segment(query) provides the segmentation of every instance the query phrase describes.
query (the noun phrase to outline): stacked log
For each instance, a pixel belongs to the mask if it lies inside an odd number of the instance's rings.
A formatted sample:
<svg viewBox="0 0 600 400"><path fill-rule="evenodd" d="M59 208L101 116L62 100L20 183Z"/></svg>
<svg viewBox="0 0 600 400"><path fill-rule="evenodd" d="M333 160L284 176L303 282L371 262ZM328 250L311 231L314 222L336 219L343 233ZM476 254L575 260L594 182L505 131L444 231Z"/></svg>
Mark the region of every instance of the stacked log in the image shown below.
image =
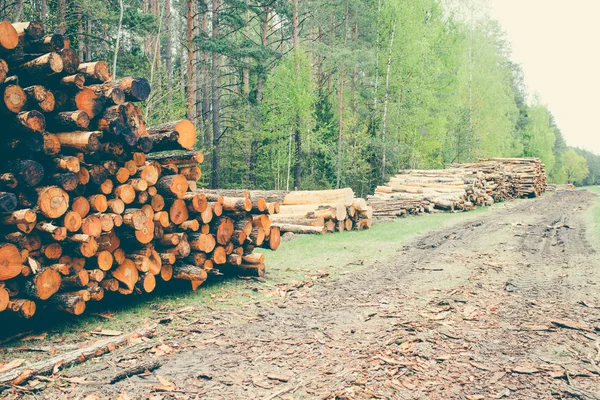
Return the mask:
<svg viewBox="0 0 600 400"><path fill-rule="evenodd" d="M372 210L363 198L356 198L351 187L342 189L305 191L249 191L248 193L254 204L257 198L265 199L268 204L273 204L278 210L277 215L271 215L272 225L278 227L282 233L292 232L298 234L324 234L330 232L342 232L348 230L359 230L371 228L372 222ZM240 192L228 192L232 194L240 194ZM220 191L223 195L228 193Z"/></svg>
<svg viewBox="0 0 600 400"><path fill-rule="evenodd" d="M144 77L112 80L105 62L80 63L76 53L68 48L69 41L61 35L45 35L40 24L29 22L12 24L4 22L3 36L0 40L0 89L4 92L0 102L0 119L5 129L0 154L0 310L27 318L41 308L58 309L77 315L84 313L88 301L101 301L108 292L125 295L150 293L160 283L175 280L189 281L194 291L211 274L264 275L264 255L254 253L254 248L265 247L275 251L279 244L279 229L271 226L268 210L255 209L247 198L216 196L195 188L201 173L202 153L194 151L196 133L192 122L181 120L147 128L138 103L149 98L150 86Z"/></svg>
<svg viewBox="0 0 600 400"><path fill-rule="evenodd" d="M374 195L368 197L368 203L373 209L373 214L378 217L392 217L435 212L452 212L472 210L479 205L490 205L496 202L514 198L537 197L546 190L546 177L544 167L539 159L507 159L495 158L482 160L471 164L454 164L452 168L436 170L404 170L392 177L386 184L377 187Z"/></svg>
<svg viewBox="0 0 600 400"><path fill-rule="evenodd" d="M478 204L482 204L485 200L483 185L481 175L475 171L457 168L440 170L405 170L390 178L389 182L382 186L377 187L374 195L368 197L368 203L373 209L373 214L378 217L395 217L413 214L429 213L437 210L442 211L460 211L471 210Z"/></svg>
<svg viewBox="0 0 600 400"><path fill-rule="evenodd" d="M547 178L544 165L539 158L491 158L479 160L477 163L459 165L460 167L482 172L489 187L489 194L497 200L506 200L516 198L531 198L540 196L546 190L547 184Z"/></svg>

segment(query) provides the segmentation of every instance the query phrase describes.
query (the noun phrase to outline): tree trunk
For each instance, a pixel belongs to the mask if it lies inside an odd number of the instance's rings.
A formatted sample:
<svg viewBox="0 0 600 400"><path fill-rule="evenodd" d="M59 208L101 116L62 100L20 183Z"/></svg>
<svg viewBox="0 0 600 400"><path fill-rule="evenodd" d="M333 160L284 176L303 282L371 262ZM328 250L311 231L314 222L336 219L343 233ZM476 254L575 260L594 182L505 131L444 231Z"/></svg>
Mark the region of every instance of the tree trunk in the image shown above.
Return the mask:
<svg viewBox="0 0 600 400"><path fill-rule="evenodd" d="M210 110L210 100L209 96L210 90L210 80L209 57L209 53L205 50L203 53L203 61L202 72L203 70L202 83L203 87L202 94L202 123L204 130L204 139L203 143L206 150L211 146ZM201 28L204 35L209 36L208 25L208 6L206 2L208 0L202 0L202 11L203 9Z"/></svg>
<svg viewBox="0 0 600 400"><path fill-rule="evenodd" d="M119 0L119 8L120 10L118 27L117 32L116 42L114 51L113 62L112 76L114 80L116 77L116 72L118 56L119 49L120 43L120 39L122 27L123 15L124 11L123 0Z"/></svg>
<svg viewBox="0 0 600 400"><path fill-rule="evenodd" d="M165 55L165 63L167 75L167 97L168 107L171 108L172 98L172 60L171 31L171 0L165 0L164 9L165 38L165 45L164 49Z"/></svg>
<svg viewBox="0 0 600 400"><path fill-rule="evenodd" d="M88 62L92 59L92 49L91 45L92 29L92 24L89 19L88 19L86 23L87 25L87 29L86 50L86 56L85 61Z"/></svg>
<svg viewBox="0 0 600 400"><path fill-rule="evenodd" d="M389 48L388 55L385 83L384 104L382 119L382 169L381 171L382 179L385 179L386 167L386 137L387 115L388 104L389 94L389 80L391 64L392 53L394 40L395 38L396 22L395 20L391 23L393 24L392 29Z"/></svg>
<svg viewBox="0 0 600 400"><path fill-rule="evenodd" d="M66 13L66 0L58 0L57 3L57 21L58 19L57 28L57 33L63 35L65 35L66 31L66 19L65 21Z"/></svg>
<svg viewBox="0 0 600 400"><path fill-rule="evenodd" d="M187 50L187 117L190 121L194 121L195 115L195 89L194 66L195 55L194 48L195 45L193 40L194 38L193 31L194 33L194 2L191 0L187 0L186 5L186 9L187 13L186 18L187 23L186 28Z"/></svg>
<svg viewBox="0 0 600 400"><path fill-rule="evenodd" d="M80 12L79 11L78 16L79 21L77 27L77 36L78 44L77 42L78 55L80 62L84 62L84 47L83 26L84 23L82 13Z"/></svg>
<svg viewBox="0 0 600 400"><path fill-rule="evenodd" d="M243 92L245 100L248 101L249 92L250 92L249 72L249 68L250 58L245 56L244 60L243 73ZM248 7L246 11L245 20L246 27L245 28L245 37L248 38L250 37L250 13L249 2L250 1L246 0L246 6Z"/></svg>
<svg viewBox="0 0 600 400"><path fill-rule="evenodd" d="M262 26L261 35L261 44L262 48L267 47L267 38L269 27L269 8L267 5L264 9L264 18ZM265 82L265 76L266 72L259 68L257 83L257 93L256 97L258 103L262 102L264 88ZM262 67L265 68L265 66L263 63Z"/></svg>
<svg viewBox="0 0 600 400"><path fill-rule="evenodd" d="M19 22L20 20L22 15L23 7L24 0L18 0L15 6L14 13L13 22Z"/></svg>
<svg viewBox="0 0 600 400"><path fill-rule="evenodd" d="M213 128L213 145L211 186L217 189L220 185L220 142L221 137L220 116L219 91L219 74L220 54L213 52L212 57L212 112L213 118L212 122ZM219 41L219 0L212 0L212 35L213 41Z"/></svg>
<svg viewBox="0 0 600 400"><path fill-rule="evenodd" d="M338 129L337 158L336 188L340 188L341 183L342 163L342 154L343 148L342 144L343 130L343 122L344 100L344 93L345 73L345 69L343 64L341 67L340 83L339 94L339 106L338 110L339 114ZM349 15L349 5L347 0L346 5L345 25L344 34L344 47L346 46L347 40L348 19Z"/></svg>
<svg viewBox="0 0 600 400"><path fill-rule="evenodd" d="M297 121L294 132L294 136L296 145L296 158L295 162L294 185L295 189L299 190L301 186L301 174L302 166L301 162L302 158L302 141L301 130L303 126L301 116L297 114ZM298 0L293 0L293 17L292 21L293 35L294 59L294 64L297 78L299 75L299 37L298 14Z"/></svg>
<svg viewBox="0 0 600 400"><path fill-rule="evenodd" d="M41 0L40 20L43 28L45 29L46 28L47 8L47 0Z"/></svg>

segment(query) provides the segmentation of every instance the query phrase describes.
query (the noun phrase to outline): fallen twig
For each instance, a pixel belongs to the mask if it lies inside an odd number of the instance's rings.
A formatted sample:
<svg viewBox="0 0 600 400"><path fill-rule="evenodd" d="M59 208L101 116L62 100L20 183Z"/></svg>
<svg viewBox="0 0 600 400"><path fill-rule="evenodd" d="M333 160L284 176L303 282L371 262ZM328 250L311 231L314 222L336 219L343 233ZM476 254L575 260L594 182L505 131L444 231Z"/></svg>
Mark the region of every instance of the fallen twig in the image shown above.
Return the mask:
<svg viewBox="0 0 600 400"><path fill-rule="evenodd" d="M116 337L111 337L97 342L83 349L78 349L44 360L22 367L0 375L0 384L17 385L21 384L34 375L50 375L58 364L64 368L83 362L90 358L99 356L125 344L132 338L150 336L154 331L157 325L152 325L142 329Z"/></svg>
<svg viewBox="0 0 600 400"><path fill-rule="evenodd" d="M162 362L155 360L150 360L148 361L144 361L132 367L126 369L117 374L110 380L110 384L114 384L126 378L136 375L145 373L147 371L152 371L159 368L162 364Z"/></svg>

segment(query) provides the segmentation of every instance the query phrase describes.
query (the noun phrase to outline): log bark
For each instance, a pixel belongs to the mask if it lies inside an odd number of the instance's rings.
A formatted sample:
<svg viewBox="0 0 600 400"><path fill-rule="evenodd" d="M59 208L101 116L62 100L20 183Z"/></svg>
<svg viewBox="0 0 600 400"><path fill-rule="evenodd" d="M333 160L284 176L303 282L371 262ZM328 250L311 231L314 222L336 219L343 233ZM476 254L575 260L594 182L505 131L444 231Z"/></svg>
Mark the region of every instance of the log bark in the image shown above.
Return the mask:
<svg viewBox="0 0 600 400"><path fill-rule="evenodd" d="M147 129L153 143L153 150L156 151L179 150L183 149L192 150L194 146L196 137L196 131L194 125L188 120L181 120L170 122Z"/></svg>
<svg viewBox="0 0 600 400"><path fill-rule="evenodd" d="M99 83L103 83L108 81L112 78L109 72L107 63L103 61L93 62L83 63L78 66L78 72L84 75L87 84Z"/></svg>

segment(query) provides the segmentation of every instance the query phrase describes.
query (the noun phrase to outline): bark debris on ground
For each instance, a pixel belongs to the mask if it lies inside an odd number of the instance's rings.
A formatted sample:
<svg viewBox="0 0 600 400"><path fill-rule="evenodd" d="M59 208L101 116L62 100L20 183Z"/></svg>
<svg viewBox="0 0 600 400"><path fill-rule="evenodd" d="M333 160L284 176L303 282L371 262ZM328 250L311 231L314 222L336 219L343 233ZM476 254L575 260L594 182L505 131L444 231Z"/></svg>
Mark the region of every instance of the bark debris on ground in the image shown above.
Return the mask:
<svg viewBox="0 0 600 400"><path fill-rule="evenodd" d="M595 203L595 195L585 191L563 192L511 206L428 234L405 245L399 244L396 258L354 270L333 279L324 273L303 285L276 287L280 300L226 312L216 310L208 315L170 326L149 339L141 339L126 348L66 370L49 379L38 379L40 390L33 392L5 391L7 398L66 399L391 399L600 399L600 262L586 227L586 211ZM148 365L152 371L135 366Z"/></svg>

